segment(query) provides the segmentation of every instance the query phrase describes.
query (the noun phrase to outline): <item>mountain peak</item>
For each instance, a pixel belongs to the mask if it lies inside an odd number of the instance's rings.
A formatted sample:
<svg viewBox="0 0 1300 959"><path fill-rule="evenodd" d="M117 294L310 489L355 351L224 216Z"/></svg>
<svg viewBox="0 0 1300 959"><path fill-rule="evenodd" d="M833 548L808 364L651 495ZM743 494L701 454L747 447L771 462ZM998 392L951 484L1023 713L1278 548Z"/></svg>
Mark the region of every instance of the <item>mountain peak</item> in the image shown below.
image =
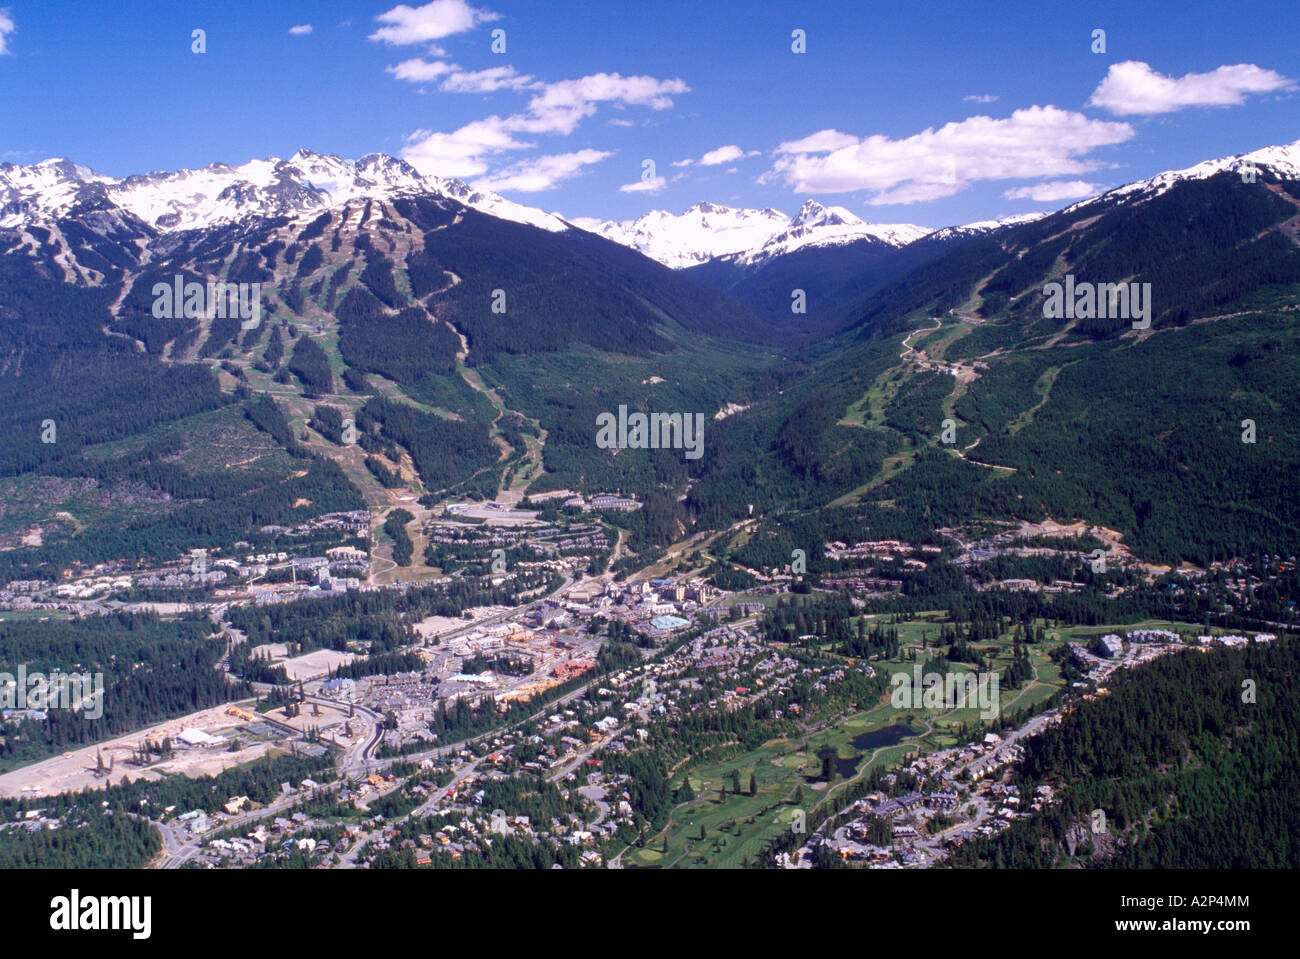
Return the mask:
<svg viewBox="0 0 1300 959"><path fill-rule="evenodd" d="M805 245L840 244L868 238L899 247L929 232L925 228L908 225L884 226L869 224L839 206L826 206L814 199L806 200L795 218L769 207L762 210L726 207L706 201L695 204L679 215L656 209L634 220L619 222L579 221L578 225L678 269L697 265L719 256L737 256L748 262L773 256Z"/></svg>
<svg viewBox="0 0 1300 959"><path fill-rule="evenodd" d="M1071 205L1064 209L1072 211L1099 202L1124 198L1143 199L1160 195L1180 181L1206 179L1224 171L1240 173L1248 167L1269 171L1283 179L1300 179L1300 139L1290 144L1269 146L1257 150L1205 161L1184 169L1165 171L1152 177L1123 185Z"/></svg>
<svg viewBox="0 0 1300 959"><path fill-rule="evenodd" d="M571 225L553 214L512 202L492 193L476 191L465 183L422 175L405 160L379 153L368 154L356 162L302 148L285 161L277 158L254 159L238 166L216 161L203 168L153 172L117 178L104 176L64 158L46 160L28 167L0 163L0 227L10 228L67 214L89 186L102 190L107 201L146 224L163 231L200 229L253 217L318 215L320 211L356 200L382 199L401 194L421 194L449 198L495 216L552 231L568 230Z"/></svg>
<svg viewBox="0 0 1300 959"><path fill-rule="evenodd" d="M99 179L100 175L90 168L82 166L67 158L59 157L42 160L28 169L53 172L64 178L71 180L90 180Z"/></svg>
<svg viewBox="0 0 1300 959"><path fill-rule="evenodd" d="M799 212L794 218L794 222L816 217L820 216L826 209L819 201L810 198L804 201Z"/></svg>
<svg viewBox="0 0 1300 959"><path fill-rule="evenodd" d="M797 228L821 225L836 226L866 226L870 225L841 206L828 207L813 199L808 199L804 203L799 212L791 222L791 226Z"/></svg>

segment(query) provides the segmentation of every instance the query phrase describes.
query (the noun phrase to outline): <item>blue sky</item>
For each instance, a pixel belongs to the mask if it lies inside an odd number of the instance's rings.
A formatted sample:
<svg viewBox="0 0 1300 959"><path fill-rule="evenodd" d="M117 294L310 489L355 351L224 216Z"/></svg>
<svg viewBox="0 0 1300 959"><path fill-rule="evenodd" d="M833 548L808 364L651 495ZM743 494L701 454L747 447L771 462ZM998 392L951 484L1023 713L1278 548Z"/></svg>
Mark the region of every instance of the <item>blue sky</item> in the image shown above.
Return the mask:
<svg viewBox="0 0 1300 959"><path fill-rule="evenodd" d="M1300 140L1300 22L1294 2L1093 2L735 3L724 0L648 3L437 0L428 5L354 2L85 2L70 0L0 0L0 159L21 164L61 155L113 176L291 154L301 148L353 158L375 151L404 156L423 172L453 175L565 216L625 219L659 207L677 212L698 201L795 211L807 197L844 206L864 219L935 226L1059 207L1075 197L1200 160ZM795 29L806 31L806 53L791 51ZM192 52L194 29L205 30L206 53ZM1093 52L1093 30L1105 30L1105 53ZM496 30L504 30L505 54L491 51Z"/></svg>

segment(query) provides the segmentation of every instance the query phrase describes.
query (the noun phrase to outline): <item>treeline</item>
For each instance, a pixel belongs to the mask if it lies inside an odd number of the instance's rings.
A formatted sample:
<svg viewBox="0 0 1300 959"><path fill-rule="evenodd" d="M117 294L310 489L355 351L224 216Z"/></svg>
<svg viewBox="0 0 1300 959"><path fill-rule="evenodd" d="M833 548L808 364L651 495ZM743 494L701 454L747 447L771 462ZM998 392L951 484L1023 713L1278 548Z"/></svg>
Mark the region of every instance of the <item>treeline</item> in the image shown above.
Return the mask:
<svg viewBox="0 0 1300 959"><path fill-rule="evenodd" d="M407 449L422 480L430 490L443 489L494 463L498 456L498 449L490 441L488 424L480 421L451 420L420 411L412 406L382 398L373 398L357 413L356 422L358 430L368 434L377 434Z"/></svg>
<svg viewBox="0 0 1300 959"><path fill-rule="evenodd" d="M265 432L292 453L299 452L298 443L284 410L269 394L261 393L245 402L244 410L247 416L257 427Z"/></svg>
<svg viewBox="0 0 1300 959"><path fill-rule="evenodd" d="M59 703L45 710L45 719L15 717L3 721L0 764L12 766L37 760L247 695L246 687L228 685L224 675L214 667L226 647L220 639L213 639L211 623L201 619L165 621L152 614L121 614L71 621L53 620L46 622L11 620L0 622L0 670L13 676L22 665L30 672L80 674L92 676L91 688L80 692L103 691L97 703Z"/></svg>
<svg viewBox="0 0 1300 959"><path fill-rule="evenodd" d="M141 779L129 782L124 774L121 784L46 797L0 800L0 817L13 825L0 831L0 868L103 869L142 868L161 851L161 838L153 822L167 818L166 807L175 807L175 813L196 809L215 814L231 796L246 795L254 802L265 804L280 794L280 782L298 783L305 778L328 779L334 757L309 758L284 755L261 759L214 776L193 778L175 773L156 781ZM41 828L30 833L19 823L27 812L36 810L61 824L58 829Z"/></svg>
<svg viewBox="0 0 1300 959"><path fill-rule="evenodd" d="M381 460L374 456L367 456L365 462L367 469L380 483L386 489L393 489L401 487L405 484L400 472L388 468Z"/></svg>
<svg viewBox="0 0 1300 959"><path fill-rule="evenodd" d="M41 869L140 869L161 851L162 841L156 828L149 821L130 815L121 804L108 811L89 801L52 830L42 824L32 832L25 829L22 823L11 823L0 831L0 870Z"/></svg>
<svg viewBox="0 0 1300 959"><path fill-rule="evenodd" d="M344 412L333 406L321 404L314 407L312 416L308 421L308 426L318 432L331 442L337 445L343 445L346 439L345 432L347 428L347 424L344 418Z"/></svg>
<svg viewBox="0 0 1300 959"><path fill-rule="evenodd" d="M56 570L74 562L93 563L108 558L151 558L170 561L194 547L228 547L236 541L274 542L276 536L257 532L266 526L288 526L327 512L356 510L365 504L335 462L313 457L304 475L284 477L274 472L243 474L230 471L193 476L185 474L173 464L161 464L149 474L162 480L172 478L184 491L184 504L160 516L150 513L120 526L103 526L81 532L73 538L8 552L0 552L0 580L6 581L44 570ZM102 468L112 470L122 465L104 460ZM159 482L164 490L172 484Z"/></svg>
<svg viewBox="0 0 1300 959"><path fill-rule="evenodd" d="M385 532L393 541L393 560L400 567L409 567L413 554L413 544L405 526L415 518L410 512L403 509L398 508L391 511L386 518L383 528Z"/></svg>
<svg viewBox="0 0 1300 959"><path fill-rule="evenodd" d="M458 580L444 584L411 587L407 590L351 591L338 596L320 597L279 604L233 606L226 612L231 626L247 635L249 647L272 643L286 643L295 654L321 648L347 652L350 643L364 647L371 656L391 652L420 641L412 626L429 616L456 617L471 606L517 606L517 594L544 586L552 589L559 582L538 574L526 574L496 588L486 581Z"/></svg>
<svg viewBox="0 0 1300 959"><path fill-rule="evenodd" d="M453 331L443 323L434 320L424 308L418 305L405 307L390 316L380 301L363 287L354 285L334 312L340 329L339 348L344 361L352 368L383 375L401 383L410 383L430 374L452 374L455 369L455 358L461 344ZM396 309L400 302L388 303ZM368 266L363 278L372 271Z"/></svg>
<svg viewBox="0 0 1300 959"><path fill-rule="evenodd" d="M466 210L455 228L426 232L423 251L408 257L416 296L447 285L443 270L456 274L462 281L428 298L435 313L448 315L470 341L470 363L483 363L498 353L529 354L548 352L578 341L620 353L643 354L671 349L670 343L654 330L660 322L647 300L689 328L727 322L739 328L744 310L710 288L678 279L665 269L597 237L575 231L553 233Z"/></svg>
<svg viewBox="0 0 1300 959"><path fill-rule="evenodd" d="M992 839L980 839L958 849L952 862L959 867L1042 868L1066 863L1118 868L1205 869L1295 868L1300 862L1300 818L1294 800L1300 780L1293 758L1300 731L1300 698L1294 680L1300 661L1295 641L1285 639L1275 644L1200 654L1180 651L1113 679L1109 694L1070 712L1061 724L1028 741L1018 778L1023 796L1043 782L1057 786L1057 802ZM1091 832L1097 809L1104 815L1104 837Z"/></svg>
<svg viewBox="0 0 1300 959"><path fill-rule="evenodd" d="M368 676L379 675L392 675L398 673L423 671L426 663L418 654L411 652L387 652L357 658L348 664L340 664L331 671L331 677L358 679Z"/></svg>
<svg viewBox="0 0 1300 959"><path fill-rule="evenodd" d="M1268 173L1257 184L1245 184L1235 172L1225 171L1207 179L1184 181L1138 205L1120 198L1094 207L1099 216L1082 229L1077 226L1075 212L1062 212L985 237L971 239L899 279L873 300L856 320L865 337L892 335L905 327L909 317L923 310L937 316L962 305L978 290L984 298L984 316L1003 320L981 332L981 346L987 352L998 346L1014 347L1028 335L1057 333L1065 321L1044 321L1042 288L1062 257L1078 282L1105 283L1129 281L1152 284L1154 326L1182 324L1192 317L1219 311L1259 289L1300 283L1300 252L1272 226L1295 215L1294 207L1267 189ZM1080 318L1074 326L1082 335L1110 338L1131 327L1131 318ZM1019 251L1009 259L1007 249Z"/></svg>
<svg viewBox="0 0 1300 959"><path fill-rule="evenodd" d="M334 378L327 354L316 342L306 335L301 335L296 340L287 368L297 375L302 382L306 395L328 394L334 392Z"/></svg>

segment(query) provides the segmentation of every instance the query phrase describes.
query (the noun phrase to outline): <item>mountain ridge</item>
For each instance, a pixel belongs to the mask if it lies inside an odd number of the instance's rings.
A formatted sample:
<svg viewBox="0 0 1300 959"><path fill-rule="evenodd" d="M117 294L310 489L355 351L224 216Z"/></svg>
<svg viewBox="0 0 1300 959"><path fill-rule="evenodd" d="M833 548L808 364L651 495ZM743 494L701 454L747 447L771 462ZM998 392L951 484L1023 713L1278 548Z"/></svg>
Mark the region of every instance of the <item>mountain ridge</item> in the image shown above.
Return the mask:
<svg viewBox="0 0 1300 959"><path fill-rule="evenodd" d="M12 436L9 475L56 474L81 483L145 484L157 494L190 497L167 546L200 545L217 507L166 459L151 409L166 410L177 426L229 406L223 428L248 434L240 413L272 439L266 471L280 491L273 510L247 504L256 525L278 524L307 510L355 502L349 483L380 505L388 494L365 460L404 472L416 497L493 496L500 490L623 489L664 498L654 511L658 537L745 521L778 522L792 510L853 506L884 522L896 504L915 534L977 514L989 518L1076 517L1121 531L1153 558L1202 560L1240 553L1255 533L1276 552L1300 519L1264 520L1261 508L1291 473L1292 419L1266 405L1288 399L1274 386L1294 379L1289 347L1300 269L1296 238L1281 227L1294 219L1300 186L1267 173L1249 187L1226 166L1150 197L1131 189L1082 214L1064 211L968 238L929 235L900 248L874 239L823 248L807 245L756 270L746 290L719 291L729 278L695 272L728 266L722 259L680 272L581 228L547 232L470 208L445 195L399 193L410 181L402 166L300 159L293 169L209 170L180 181L242 187L205 210L228 217L207 230L154 227L116 202L91 170L56 161L28 171L69 214L7 209L24 227L0 229L0 357ZM741 412L709 423L709 453L698 466L667 457L612 456L592 448L590 425L601 411L619 407ZM1042 284L1066 270L1091 283L1131 278L1156 290L1149 332L1121 317L1062 324L1042 315ZM264 322L245 332L237 318L154 317L151 290L177 275L263 285ZM1177 518L1204 515L1240 442L1231 430L1246 416L1258 420L1270 456L1250 459L1254 497L1199 532ZM144 530L101 512L95 537L55 544L93 560L137 549ZM325 404L354 415L369 447L346 448L308 425ZM80 445L150 434L129 461L80 456ZM1173 461L1140 425L1153 398L1181 445ZM810 205L800 225L853 226L836 210ZM1199 433L1172 413L1195 400L1214 433ZM303 447L322 457L311 476L285 479ZM54 418L67 445L44 444L29 425ZM278 197L302 216L244 220L249 209L273 210ZM1094 436L1083 429L1099 390L1110 405ZM213 479L224 500L254 495L252 476L238 488ZM130 182L125 189L175 189L176 177ZM132 523L146 524L160 508L131 502ZM937 438L945 417L958 424L955 444ZM351 190L400 191L373 203ZM806 312L791 311L791 289L806 293ZM79 281L67 267L100 272L100 282ZM1286 150L1263 155L1289 173ZM1268 308L1266 320L1244 319L1250 308ZM223 537L246 538L228 522ZM1215 390L1196 392L1212 374Z"/></svg>
<svg viewBox="0 0 1300 959"><path fill-rule="evenodd" d="M557 215L510 201L492 192L477 190L461 180L422 175L404 160L374 152L354 161L301 149L288 159L255 159L239 166L216 162L202 168L111 177L59 157L28 166L0 162L0 228L15 229L68 214L78 202L98 197L138 218L146 227L161 232L204 229L240 222L251 217L308 216L340 207L355 199L388 199L405 195L431 195L451 199L494 216L559 233L573 226Z"/></svg>
<svg viewBox="0 0 1300 959"><path fill-rule="evenodd" d="M80 204L101 203L131 215L147 230L164 233L236 224L251 217L305 217L338 208L354 200L426 195L448 198L495 217L555 232L579 228L633 249L673 269L685 269L722 258L743 269L759 268L785 255L805 249L863 243L901 248L925 239L962 239L1037 220L1060 211L1037 211L931 229L913 224L878 224L865 221L843 207L808 199L793 217L774 209L734 208L703 200L679 214L653 209L632 220L609 221L586 217L568 218L479 189L459 179L422 174L402 159L374 152L353 161L301 148L289 158L253 159L239 166L216 161L203 167L111 177L66 158L51 158L28 166L0 162L0 229L20 230L66 216ZM1213 159L1124 184L1061 208L1071 212L1099 202L1160 194L1177 182L1253 165L1289 179L1300 177L1299 141Z"/></svg>
<svg viewBox="0 0 1300 959"><path fill-rule="evenodd" d="M675 269L689 268L721 257L736 257L746 266L760 265L776 257L810 245L838 244L866 240L901 247L933 231L913 224L870 224L841 206L826 206L810 198L793 217L767 207L762 210L726 207L706 201L691 206L680 215L657 209L632 220L618 222L576 217L573 224L636 250Z"/></svg>

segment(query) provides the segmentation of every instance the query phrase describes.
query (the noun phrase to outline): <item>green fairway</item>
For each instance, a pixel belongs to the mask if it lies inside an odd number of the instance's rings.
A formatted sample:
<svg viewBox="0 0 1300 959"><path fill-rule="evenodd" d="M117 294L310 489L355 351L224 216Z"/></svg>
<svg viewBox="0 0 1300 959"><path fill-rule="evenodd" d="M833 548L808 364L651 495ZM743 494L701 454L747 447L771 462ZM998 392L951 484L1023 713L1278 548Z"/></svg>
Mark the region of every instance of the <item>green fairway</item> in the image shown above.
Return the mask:
<svg viewBox="0 0 1300 959"><path fill-rule="evenodd" d="M647 839L643 848L629 848L622 857L628 866L665 868L720 867L739 868L759 857L764 843L791 827L796 808L804 810L808 832L842 808L845 790L871 770L898 767L913 756L950 747L967 738L969 729L986 720L977 704L958 709L902 709L892 706L888 692L876 704L795 738L773 739L754 750L731 758L694 765L688 773L696 798L674 808L668 825ZM1038 705L1064 686L1060 670L1049 654L1067 640L1086 642L1098 635L1135 627L1105 626L1055 631L1042 620L1033 625L1046 627L1046 641L1026 646L1036 677L1019 688L999 687L1001 714ZM884 615L866 615L867 628L877 625L898 629L902 650L900 660L871 662L879 672L912 674L917 659L936 655L945 613L927 610L897 624ZM1002 675L1011 663L1014 637L1009 633L974 645L993 658L993 669ZM854 744L861 736L907 727L902 739L862 748ZM833 749L839 770L831 782L822 781L821 753ZM964 663L949 663L953 673L970 672L974 667ZM1175 628L1177 624L1150 622L1141 626ZM738 774L742 793L733 790L733 774ZM756 794L747 794L751 774L755 780ZM680 773L671 780L675 788L683 781Z"/></svg>

